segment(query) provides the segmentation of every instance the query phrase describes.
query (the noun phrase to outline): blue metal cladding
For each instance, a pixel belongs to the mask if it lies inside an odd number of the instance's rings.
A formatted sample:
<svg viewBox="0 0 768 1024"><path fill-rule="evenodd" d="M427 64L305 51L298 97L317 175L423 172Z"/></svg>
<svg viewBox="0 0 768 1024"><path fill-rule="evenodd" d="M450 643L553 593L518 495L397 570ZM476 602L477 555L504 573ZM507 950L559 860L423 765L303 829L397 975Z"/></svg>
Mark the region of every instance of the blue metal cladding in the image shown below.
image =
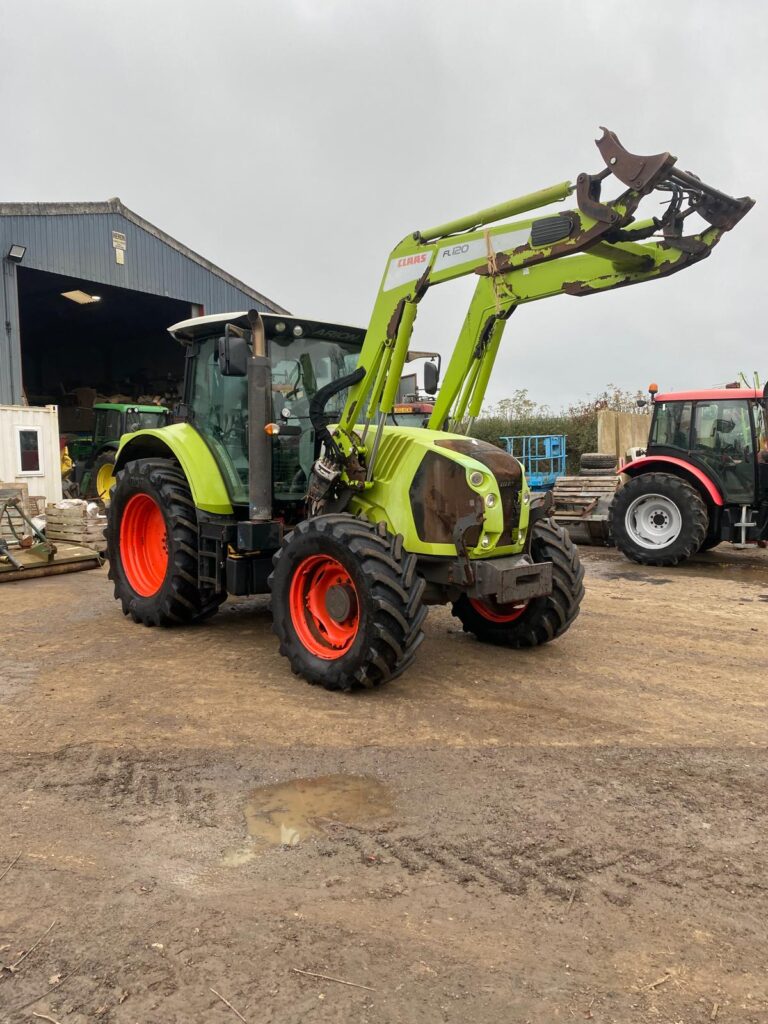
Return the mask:
<svg viewBox="0 0 768 1024"><path fill-rule="evenodd" d="M0 404L20 402L22 393L21 368L21 344L15 266L5 258L12 243L26 246L22 267L183 301L202 306L207 314L255 309L262 311L288 312L229 275L128 210L117 199L103 203L63 204L0 204L0 257L3 272L0 293ZM118 232L124 242L124 263L117 262L113 232Z"/></svg>
<svg viewBox="0 0 768 1024"><path fill-rule="evenodd" d="M234 286L211 270L185 255L118 213L75 213L47 215L0 216L0 255L5 256L11 243L27 245L23 266L91 281L202 304L208 314L255 307L265 311L275 307ZM116 263L112 231L120 232L126 240L124 265Z"/></svg>

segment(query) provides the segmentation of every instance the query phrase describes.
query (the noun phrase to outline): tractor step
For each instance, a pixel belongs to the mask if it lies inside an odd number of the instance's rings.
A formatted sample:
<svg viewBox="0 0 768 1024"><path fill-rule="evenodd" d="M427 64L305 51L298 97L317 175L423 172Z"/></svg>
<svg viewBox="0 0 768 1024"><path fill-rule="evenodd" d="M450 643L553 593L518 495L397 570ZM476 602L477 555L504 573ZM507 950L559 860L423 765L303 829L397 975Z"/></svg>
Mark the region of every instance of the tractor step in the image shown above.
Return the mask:
<svg viewBox="0 0 768 1024"><path fill-rule="evenodd" d="M224 548L221 528L218 524L210 523L201 523L199 529L198 566L198 581L200 586L210 587L219 593L224 587Z"/></svg>

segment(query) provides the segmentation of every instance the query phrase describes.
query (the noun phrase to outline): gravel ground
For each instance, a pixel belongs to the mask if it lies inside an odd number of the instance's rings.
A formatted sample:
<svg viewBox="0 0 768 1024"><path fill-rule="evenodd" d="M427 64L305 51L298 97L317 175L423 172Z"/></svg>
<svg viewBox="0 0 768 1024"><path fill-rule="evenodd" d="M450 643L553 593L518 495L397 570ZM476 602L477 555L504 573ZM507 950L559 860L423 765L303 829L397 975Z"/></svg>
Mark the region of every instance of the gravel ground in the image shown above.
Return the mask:
<svg viewBox="0 0 768 1024"><path fill-rule="evenodd" d="M741 554L718 549L680 569L640 569L609 550L583 549L588 586L582 614L565 638L537 651L515 653L482 645L462 633L447 609L432 609L416 667L378 692L331 694L294 678L277 652L266 598L228 602L217 617L195 628L150 631L122 618L103 570L0 586L0 876L0 934L0 1022L36 1021L33 1011L65 1024L205 1024L293 1022L595 1022L768 1022L768 756L768 559L765 552ZM281 827L284 846L268 842Z"/></svg>

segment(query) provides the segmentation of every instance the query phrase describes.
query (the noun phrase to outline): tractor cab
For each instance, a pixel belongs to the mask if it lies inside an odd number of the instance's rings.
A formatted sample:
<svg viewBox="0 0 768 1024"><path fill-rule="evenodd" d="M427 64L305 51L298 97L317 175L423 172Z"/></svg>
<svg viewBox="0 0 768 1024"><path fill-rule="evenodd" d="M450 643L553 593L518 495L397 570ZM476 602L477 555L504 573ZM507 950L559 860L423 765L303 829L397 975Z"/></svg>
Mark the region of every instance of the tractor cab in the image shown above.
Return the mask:
<svg viewBox="0 0 768 1024"><path fill-rule="evenodd" d="M397 426L414 427L426 427L434 408L434 402L420 401L402 401L393 407L393 421Z"/></svg>
<svg viewBox="0 0 768 1024"><path fill-rule="evenodd" d="M611 531L617 547L629 558L642 564L674 565L699 551L705 551L727 541L741 547L768 540L768 455L766 394L756 389L735 387L660 394L652 384L653 411L647 448L642 456L621 467L629 480L617 493L611 507Z"/></svg>
<svg viewBox="0 0 768 1024"><path fill-rule="evenodd" d="M654 401L647 456L665 456L681 458L712 481L725 504L757 504L759 489L757 454L765 444L766 434L765 414L762 402L762 393L752 389L739 388L665 394L657 396Z"/></svg>
<svg viewBox="0 0 768 1024"><path fill-rule="evenodd" d="M365 334L364 329L266 313L262 315L271 371L271 420L266 429L272 436L272 490L275 507L290 520L294 511L298 514L306 496L311 469L316 457L315 432L310 420L310 402L322 387L350 373L357 363ZM249 498L249 428L248 383L244 358L251 351L250 326L246 312L209 316L181 322L168 329L173 337L187 346L187 372L184 385L183 414L208 444L225 480L232 505L247 507ZM347 395L342 390L324 406L329 423L339 418ZM227 365L223 365L220 354L227 350ZM235 365L242 354L243 366Z"/></svg>
<svg viewBox="0 0 768 1024"><path fill-rule="evenodd" d="M441 370L441 356L439 352L410 349L404 363L409 364L422 360L423 388L419 389L417 372L410 372L401 376L396 401L392 410L392 421L396 426L409 427L427 427L434 408Z"/></svg>
<svg viewBox="0 0 768 1024"><path fill-rule="evenodd" d="M111 491L114 484L114 464L121 437L145 429L154 429L167 426L170 415L168 407L130 403L97 403L93 406L94 414L94 425L92 436L80 438L74 445L70 443L70 452L74 457L73 492L87 498L97 497L108 505Z"/></svg>
<svg viewBox="0 0 768 1024"><path fill-rule="evenodd" d="M169 411L167 407L152 405L140 405L133 403L96 403L94 407L94 425L93 442L95 451L98 452L106 446L117 446L122 435L135 432L142 429L155 428L165 426L169 420Z"/></svg>

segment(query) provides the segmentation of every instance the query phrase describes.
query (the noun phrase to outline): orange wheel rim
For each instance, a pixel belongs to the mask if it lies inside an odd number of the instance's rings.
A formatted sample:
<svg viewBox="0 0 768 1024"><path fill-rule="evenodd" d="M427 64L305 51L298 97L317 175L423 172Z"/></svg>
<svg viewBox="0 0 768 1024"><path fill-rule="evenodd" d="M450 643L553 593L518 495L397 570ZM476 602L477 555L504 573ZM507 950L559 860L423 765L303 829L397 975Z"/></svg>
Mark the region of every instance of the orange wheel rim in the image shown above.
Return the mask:
<svg viewBox="0 0 768 1024"><path fill-rule="evenodd" d="M152 597L159 591L165 579L169 562L166 525L161 509L152 497L145 494L135 494L126 504L120 523L120 557L127 580L134 591L141 597Z"/></svg>
<svg viewBox="0 0 768 1024"><path fill-rule="evenodd" d="M470 597L470 604L481 616L490 622L504 624L513 622L521 616L528 606L528 602L501 604L491 601L484 601Z"/></svg>
<svg viewBox="0 0 768 1024"><path fill-rule="evenodd" d="M357 590L349 573L339 561L329 556L320 554L307 557L300 562L292 577L289 590L289 609L292 623L300 643L313 655L326 660L335 660L342 657L351 647L358 633L360 616Z"/></svg>

